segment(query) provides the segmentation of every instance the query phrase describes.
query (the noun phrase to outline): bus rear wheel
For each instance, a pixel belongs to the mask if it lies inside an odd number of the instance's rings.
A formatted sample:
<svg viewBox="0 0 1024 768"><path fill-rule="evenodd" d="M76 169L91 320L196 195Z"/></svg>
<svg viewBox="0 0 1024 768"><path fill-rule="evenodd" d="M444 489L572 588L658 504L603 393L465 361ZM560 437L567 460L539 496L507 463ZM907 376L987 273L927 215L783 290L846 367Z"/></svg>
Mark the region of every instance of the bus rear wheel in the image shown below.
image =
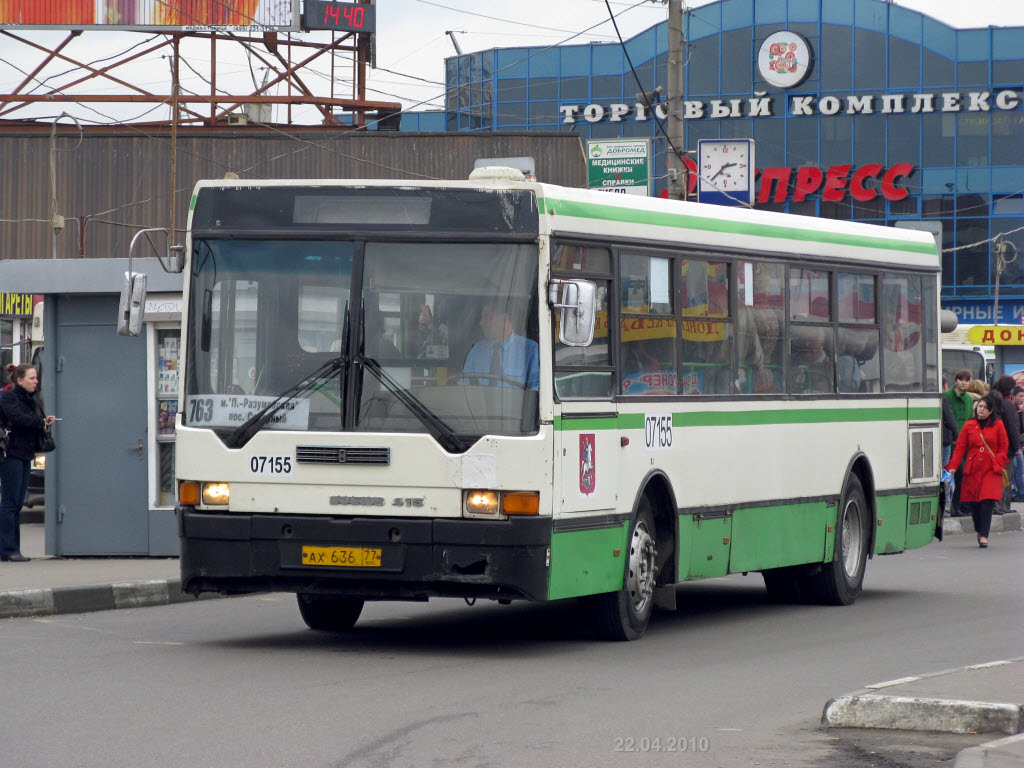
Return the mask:
<svg viewBox="0 0 1024 768"><path fill-rule="evenodd" d="M352 629L362 611L364 600L356 598L327 596L298 593L297 597L298 605L301 616L308 627L313 630L333 632L344 632Z"/></svg>
<svg viewBox="0 0 1024 768"><path fill-rule="evenodd" d="M834 605L848 605L853 603L861 592L866 568L871 517L861 482L856 476L850 476L837 515L833 559L828 563L824 564L819 572L807 578L807 586L812 596L820 603Z"/></svg>
<svg viewBox="0 0 1024 768"><path fill-rule="evenodd" d="M649 499L642 497L635 518L631 526L628 544L624 587L616 592L594 595L589 598L591 611L598 634L605 639L617 641L636 640L644 634L653 609L656 571L656 531Z"/></svg>

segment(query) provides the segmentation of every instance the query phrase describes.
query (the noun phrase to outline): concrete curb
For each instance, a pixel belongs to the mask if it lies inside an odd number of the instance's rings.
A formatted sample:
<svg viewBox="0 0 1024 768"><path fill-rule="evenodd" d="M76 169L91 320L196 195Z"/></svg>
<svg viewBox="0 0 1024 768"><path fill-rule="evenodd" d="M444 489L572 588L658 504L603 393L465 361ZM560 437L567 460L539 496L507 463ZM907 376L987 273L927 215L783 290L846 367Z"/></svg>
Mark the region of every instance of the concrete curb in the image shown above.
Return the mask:
<svg viewBox="0 0 1024 768"><path fill-rule="evenodd" d="M141 581L84 586L21 590L0 593L0 618L32 617L162 605L195 600L192 596L181 592L179 580L145 580ZM205 599L222 597L215 594L204 595Z"/></svg>
<svg viewBox="0 0 1024 768"><path fill-rule="evenodd" d="M991 533L1022 530L1022 519L1023 515L1019 512L1011 512L1001 515L992 515ZM943 520L943 534L954 534L975 533L972 517L948 517Z"/></svg>
<svg viewBox="0 0 1024 768"><path fill-rule="evenodd" d="M1023 658L1015 658L942 671L926 675L912 676L867 686L862 690L830 699L824 706L821 722L824 727L839 727L934 731L953 733L1004 733L1014 735L1024 733L1024 704L1005 702L993 702L900 695L885 695L877 692L882 689L907 685L939 678L1020 663Z"/></svg>
<svg viewBox="0 0 1024 768"><path fill-rule="evenodd" d="M845 727L932 731L951 733L1001 733L1018 734L1021 729L1021 707L1015 704L868 694L837 697L826 703L821 722L828 727Z"/></svg>

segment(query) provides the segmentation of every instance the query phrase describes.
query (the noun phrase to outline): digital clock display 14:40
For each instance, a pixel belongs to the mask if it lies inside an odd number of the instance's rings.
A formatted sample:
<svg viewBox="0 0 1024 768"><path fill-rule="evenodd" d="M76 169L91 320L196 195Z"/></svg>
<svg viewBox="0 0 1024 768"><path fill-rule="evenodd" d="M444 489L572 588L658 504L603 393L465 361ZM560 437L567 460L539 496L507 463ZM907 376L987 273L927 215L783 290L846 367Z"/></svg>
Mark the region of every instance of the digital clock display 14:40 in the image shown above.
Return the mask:
<svg viewBox="0 0 1024 768"><path fill-rule="evenodd" d="M322 29L348 32L375 33L375 5L351 3L332 0L304 0L303 27L307 29Z"/></svg>

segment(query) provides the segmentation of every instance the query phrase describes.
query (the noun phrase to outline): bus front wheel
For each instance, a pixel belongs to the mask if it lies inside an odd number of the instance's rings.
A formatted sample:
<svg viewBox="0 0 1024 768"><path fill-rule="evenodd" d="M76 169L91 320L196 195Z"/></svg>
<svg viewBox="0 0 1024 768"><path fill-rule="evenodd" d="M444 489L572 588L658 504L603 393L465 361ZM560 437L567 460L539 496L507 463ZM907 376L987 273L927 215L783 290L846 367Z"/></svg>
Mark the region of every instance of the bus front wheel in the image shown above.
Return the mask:
<svg viewBox="0 0 1024 768"><path fill-rule="evenodd" d="M594 595L589 598L592 614L597 632L605 639L622 641L638 639L644 634L653 609L656 568L656 532L650 502L646 496L641 499L636 516L630 528L623 588L616 592Z"/></svg>
<svg viewBox="0 0 1024 768"><path fill-rule="evenodd" d="M854 602L862 590L867 558L871 516L861 482L856 476L850 476L837 514L833 559L828 563L824 564L819 572L808 578L808 588L812 595L819 602L832 605L848 605Z"/></svg>
<svg viewBox="0 0 1024 768"><path fill-rule="evenodd" d="M309 628L315 630L333 632L344 632L352 629L358 618L365 602L359 598L325 596L299 593L297 599L300 613L304 621Z"/></svg>

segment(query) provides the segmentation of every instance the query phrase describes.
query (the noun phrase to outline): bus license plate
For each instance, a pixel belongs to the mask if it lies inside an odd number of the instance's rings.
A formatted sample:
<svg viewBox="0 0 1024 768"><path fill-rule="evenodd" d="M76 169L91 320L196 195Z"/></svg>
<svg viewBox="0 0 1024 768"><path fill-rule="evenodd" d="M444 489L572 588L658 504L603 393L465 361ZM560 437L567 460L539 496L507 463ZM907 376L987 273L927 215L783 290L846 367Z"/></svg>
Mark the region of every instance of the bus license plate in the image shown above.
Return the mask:
<svg viewBox="0 0 1024 768"><path fill-rule="evenodd" d="M382 550L377 548L302 546L302 565L337 567L380 567Z"/></svg>

